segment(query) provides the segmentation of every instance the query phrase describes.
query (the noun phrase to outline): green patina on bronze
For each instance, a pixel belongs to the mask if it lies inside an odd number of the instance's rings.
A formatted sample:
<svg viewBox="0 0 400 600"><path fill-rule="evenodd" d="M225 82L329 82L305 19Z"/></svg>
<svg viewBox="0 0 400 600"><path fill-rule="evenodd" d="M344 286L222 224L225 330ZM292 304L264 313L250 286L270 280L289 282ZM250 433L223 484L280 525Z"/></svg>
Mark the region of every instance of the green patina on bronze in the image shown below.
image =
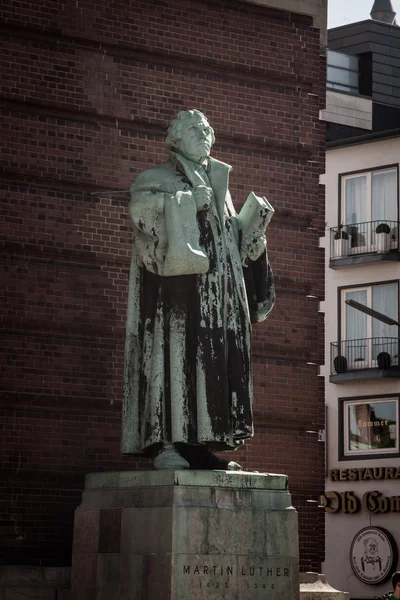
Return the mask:
<svg viewBox="0 0 400 600"><path fill-rule="evenodd" d="M166 162L139 175L132 186L130 208L134 231L129 293L125 361L125 379L122 452L132 453L159 445L181 442L192 445L203 444L214 450L233 450L253 435L251 353L251 323L266 319L274 304L274 285L266 249L265 230L274 211L265 199L249 198L244 212L237 215L228 190L229 165L208 156L215 138L213 130L200 111L188 111L179 114L170 127L166 141L169 158ZM249 213L259 226L249 226Z"/></svg>

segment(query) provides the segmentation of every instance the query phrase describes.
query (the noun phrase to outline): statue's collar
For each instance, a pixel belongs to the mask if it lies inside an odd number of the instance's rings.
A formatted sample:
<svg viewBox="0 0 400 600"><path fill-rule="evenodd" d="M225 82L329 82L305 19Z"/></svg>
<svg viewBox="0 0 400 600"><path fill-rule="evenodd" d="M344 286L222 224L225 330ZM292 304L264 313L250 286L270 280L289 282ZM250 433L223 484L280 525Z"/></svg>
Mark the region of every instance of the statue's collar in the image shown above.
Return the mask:
<svg viewBox="0 0 400 600"><path fill-rule="evenodd" d="M213 158L210 156L201 163L197 163L190 160L186 158L182 155L172 150L168 150L168 154L171 160L178 168L178 169L184 173L186 173L188 169L192 170L201 167L208 173L211 171L214 164L217 164L223 168L224 166L229 174L232 169L232 167L228 164Z"/></svg>
<svg viewBox="0 0 400 600"><path fill-rule="evenodd" d="M189 182L195 187L199 185L210 185L207 169L209 163L208 159L201 164L194 162L175 152L169 151L170 159L176 167L178 171L182 173Z"/></svg>
<svg viewBox="0 0 400 600"><path fill-rule="evenodd" d="M171 150L168 150L168 154L172 162L177 165L179 169L185 171L188 167L193 169L201 167L207 170L209 163L209 158L207 158L201 163L194 162L175 151Z"/></svg>
<svg viewBox="0 0 400 600"><path fill-rule="evenodd" d="M170 159L176 166L176 168L184 174L193 187L201 185L210 185L213 190L219 216L223 220L225 199L227 194L229 173L233 167L216 159L208 157L206 170L200 165L189 160L175 152L169 151Z"/></svg>

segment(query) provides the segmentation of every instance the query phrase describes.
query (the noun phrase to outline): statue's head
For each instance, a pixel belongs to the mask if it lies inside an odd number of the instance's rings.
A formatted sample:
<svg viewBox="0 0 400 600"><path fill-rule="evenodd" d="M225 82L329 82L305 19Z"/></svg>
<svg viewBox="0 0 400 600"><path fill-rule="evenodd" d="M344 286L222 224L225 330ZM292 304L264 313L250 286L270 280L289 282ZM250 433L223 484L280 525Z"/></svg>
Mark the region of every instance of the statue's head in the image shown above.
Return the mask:
<svg viewBox="0 0 400 600"><path fill-rule="evenodd" d="M180 111L177 116L170 124L165 142L167 149L175 151L187 158L195 162L202 162L209 156L211 148L215 141L214 131L208 122L204 114L197 110L189 110L187 111Z"/></svg>

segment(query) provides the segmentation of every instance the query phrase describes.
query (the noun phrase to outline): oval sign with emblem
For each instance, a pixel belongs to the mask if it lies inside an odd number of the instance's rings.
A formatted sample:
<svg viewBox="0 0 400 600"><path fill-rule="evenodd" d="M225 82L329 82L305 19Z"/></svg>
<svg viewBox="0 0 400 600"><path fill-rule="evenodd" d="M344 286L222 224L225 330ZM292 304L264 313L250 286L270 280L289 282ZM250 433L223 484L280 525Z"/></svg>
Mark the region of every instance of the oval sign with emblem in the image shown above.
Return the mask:
<svg viewBox="0 0 400 600"><path fill-rule="evenodd" d="M394 539L388 531L379 527L366 527L359 531L353 539L350 550L350 560L353 571L357 578L366 584L372 585L376 585L384 582L392 575L396 568L397 562L397 547Z"/></svg>

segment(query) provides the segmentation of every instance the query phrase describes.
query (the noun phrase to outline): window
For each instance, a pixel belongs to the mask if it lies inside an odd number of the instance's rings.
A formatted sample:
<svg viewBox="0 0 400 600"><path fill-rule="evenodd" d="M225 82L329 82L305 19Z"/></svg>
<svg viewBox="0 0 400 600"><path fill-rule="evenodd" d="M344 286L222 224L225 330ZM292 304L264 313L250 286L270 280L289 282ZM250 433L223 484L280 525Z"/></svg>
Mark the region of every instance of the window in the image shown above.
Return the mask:
<svg viewBox="0 0 400 600"><path fill-rule="evenodd" d="M359 94L359 70L358 57L334 51L328 50L327 53L327 88L348 92L355 94Z"/></svg>
<svg viewBox="0 0 400 600"><path fill-rule="evenodd" d="M399 453L399 430L398 426L399 418L399 397L369 397L369 399L341 399L342 408L339 435L341 441L340 458L344 459L352 457L357 458L369 458L373 455L380 456L395 455Z"/></svg>
<svg viewBox="0 0 400 600"><path fill-rule="evenodd" d="M378 366L378 355L388 352L391 365L399 364L398 355L398 326L384 323L346 304L346 300L354 300L398 321L398 282L393 282L371 286L342 289L341 336L345 349L345 355L347 359L349 368L373 368Z"/></svg>
<svg viewBox="0 0 400 600"><path fill-rule="evenodd" d="M384 224L388 226L390 236L390 247L397 248L398 230L398 167L392 167L368 172L345 175L341 177L341 196L342 200L340 209L341 217L341 222L350 238L351 253L359 253L377 251L376 227L380 224Z"/></svg>

